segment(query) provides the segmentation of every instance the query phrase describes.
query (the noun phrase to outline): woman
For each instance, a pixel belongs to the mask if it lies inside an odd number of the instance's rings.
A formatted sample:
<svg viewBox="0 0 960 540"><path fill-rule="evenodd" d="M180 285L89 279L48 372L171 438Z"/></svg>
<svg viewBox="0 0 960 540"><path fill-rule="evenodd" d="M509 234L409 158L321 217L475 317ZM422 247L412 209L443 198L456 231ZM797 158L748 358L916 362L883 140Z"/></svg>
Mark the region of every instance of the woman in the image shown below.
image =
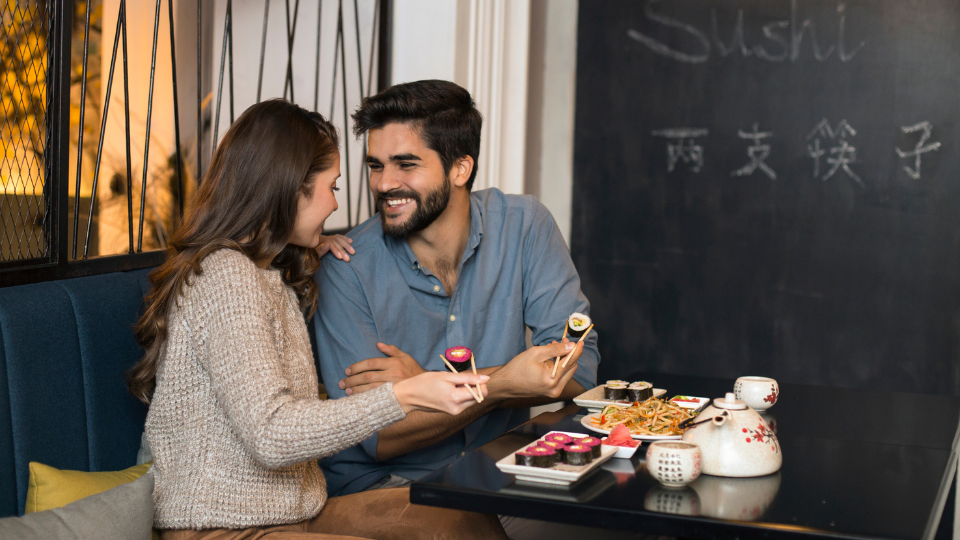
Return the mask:
<svg viewBox="0 0 960 540"><path fill-rule="evenodd" d="M155 459L155 522L165 540L212 538L332 538L331 534L395 538L464 538L505 537L495 517L409 505L409 490L384 490L327 500L325 481L315 460L356 444L415 410L437 410L457 415L474 399L462 385L482 383L488 378L469 374L427 373L342 400L321 401L304 315L312 313L318 292L312 276L318 265L323 221L338 207L334 195L340 168L336 129L322 117L280 99L256 104L240 116L221 141L191 211L171 243L166 262L151 275L152 290L135 334L147 353L127 380L133 394L150 404L145 430Z"/></svg>

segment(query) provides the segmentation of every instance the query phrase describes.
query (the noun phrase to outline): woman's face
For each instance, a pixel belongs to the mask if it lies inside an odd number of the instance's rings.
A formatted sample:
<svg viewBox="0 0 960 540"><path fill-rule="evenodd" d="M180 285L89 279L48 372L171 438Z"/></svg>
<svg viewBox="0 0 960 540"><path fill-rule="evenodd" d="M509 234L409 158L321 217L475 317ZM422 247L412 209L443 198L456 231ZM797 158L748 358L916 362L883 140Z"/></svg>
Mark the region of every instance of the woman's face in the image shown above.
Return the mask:
<svg viewBox="0 0 960 540"><path fill-rule="evenodd" d="M338 208L335 193L338 189L335 184L340 175L340 158L339 153L335 156L332 166L328 169L315 175L312 193L309 197L301 193L298 202L298 210L293 232L288 243L307 248L317 248L320 243L320 237L325 219Z"/></svg>

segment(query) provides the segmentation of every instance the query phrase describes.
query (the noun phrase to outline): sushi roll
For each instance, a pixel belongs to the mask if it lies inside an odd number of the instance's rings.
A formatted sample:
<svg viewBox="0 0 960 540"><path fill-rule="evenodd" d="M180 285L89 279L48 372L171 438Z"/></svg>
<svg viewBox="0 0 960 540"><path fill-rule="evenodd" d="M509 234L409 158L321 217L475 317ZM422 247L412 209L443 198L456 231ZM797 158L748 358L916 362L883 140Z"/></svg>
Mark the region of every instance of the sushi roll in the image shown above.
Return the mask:
<svg viewBox="0 0 960 540"><path fill-rule="evenodd" d="M462 346L457 346L446 349L444 356L456 370L458 372L470 371L471 367L470 360L472 356L472 352L469 348Z"/></svg>
<svg viewBox="0 0 960 540"><path fill-rule="evenodd" d="M592 462L592 450L590 446L575 444L567 446L565 453L565 457L564 462L570 465L579 466L587 465Z"/></svg>
<svg viewBox="0 0 960 540"><path fill-rule="evenodd" d="M601 440L595 437L585 437L583 438L575 439L574 442L575 445L587 446L591 449L591 456L594 458L599 458L601 455Z"/></svg>
<svg viewBox="0 0 960 540"><path fill-rule="evenodd" d="M627 391L629 400L641 402L653 397L653 389L651 384L646 382L633 382L629 385Z"/></svg>
<svg viewBox="0 0 960 540"><path fill-rule="evenodd" d="M567 325L568 327L568 334L570 338L580 338L592 324L592 322L589 316L579 313L573 313L568 319Z"/></svg>
<svg viewBox="0 0 960 540"><path fill-rule="evenodd" d="M535 445L525 448L525 452L530 452L536 455L543 457L543 461L545 467L551 467L556 463L560 462L558 454L552 449Z"/></svg>
<svg viewBox="0 0 960 540"><path fill-rule="evenodd" d="M556 457L557 461L563 461L564 452L566 444L554 441L540 440L542 441L538 441L537 445L552 449L556 453Z"/></svg>
<svg viewBox="0 0 960 540"><path fill-rule="evenodd" d="M554 465L556 456L554 452L548 448L536 446L538 447L530 447L525 450L516 452L515 455L515 464L520 465L544 468L548 468Z"/></svg>
<svg viewBox="0 0 960 540"><path fill-rule="evenodd" d="M604 386L604 399L618 401L628 399L628 386L624 384L609 384Z"/></svg>
<svg viewBox="0 0 960 540"><path fill-rule="evenodd" d="M571 436L561 433L555 432L551 432L542 439L545 441L557 442L562 444L567 445L573 442L573 438Z"/></svg>

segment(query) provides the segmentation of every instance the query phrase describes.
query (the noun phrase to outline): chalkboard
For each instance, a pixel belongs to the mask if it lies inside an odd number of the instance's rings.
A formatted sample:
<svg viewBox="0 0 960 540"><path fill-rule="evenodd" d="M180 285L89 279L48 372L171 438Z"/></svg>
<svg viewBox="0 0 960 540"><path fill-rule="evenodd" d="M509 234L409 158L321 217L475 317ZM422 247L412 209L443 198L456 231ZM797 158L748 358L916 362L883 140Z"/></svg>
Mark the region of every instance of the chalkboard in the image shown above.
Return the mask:
<svg viewBox="0 0 960 540"><path fill-rule="evenodd" d="M635 370L727 377L766 375L792 382L960 395L960 125L960 3L955 0L740 0L580 0L579 14L572 249L601 339L601 379L623 377Z"/></svg>

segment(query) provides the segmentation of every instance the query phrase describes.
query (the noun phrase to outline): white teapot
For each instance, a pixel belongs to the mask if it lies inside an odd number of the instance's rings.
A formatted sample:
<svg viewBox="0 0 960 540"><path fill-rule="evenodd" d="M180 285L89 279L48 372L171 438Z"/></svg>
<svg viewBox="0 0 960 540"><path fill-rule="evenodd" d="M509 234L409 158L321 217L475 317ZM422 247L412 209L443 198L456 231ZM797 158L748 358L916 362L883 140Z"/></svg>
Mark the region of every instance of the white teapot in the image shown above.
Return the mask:
<svg viewBox="0 0 960 540"><path fill-rule="evenodd" d="M712 404L703 410L683 435L683 440L699 445L702 456L701 469L703 474L731 477L751 477L767 475L778 471L782 464L782 454L778 440L769 426L758 413L736 398L733 393L727 393L725 397L713 400Z"/></svg>

